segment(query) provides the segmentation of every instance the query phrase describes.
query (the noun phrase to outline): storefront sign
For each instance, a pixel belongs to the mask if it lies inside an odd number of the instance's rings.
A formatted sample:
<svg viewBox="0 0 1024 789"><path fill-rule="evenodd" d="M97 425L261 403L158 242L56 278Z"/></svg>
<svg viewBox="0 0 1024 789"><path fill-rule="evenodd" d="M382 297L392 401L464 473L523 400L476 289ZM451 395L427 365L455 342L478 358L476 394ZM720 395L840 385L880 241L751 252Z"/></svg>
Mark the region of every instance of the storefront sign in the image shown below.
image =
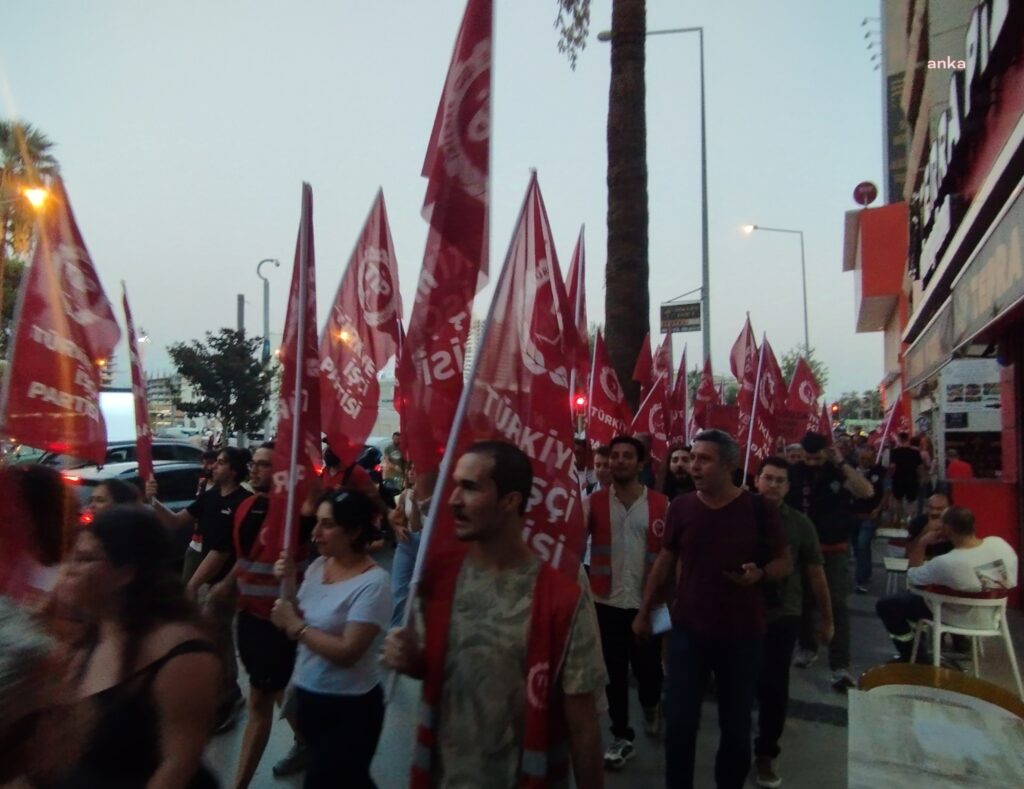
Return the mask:
<svg viewBox="0 0 1024 789"><path fill-rule="evenodd" d="M955 347L973 338L980 330L1024 296L1024 245L1021 240L1024 226L1024 191L1022 191L991 234L965 269L954 289L953 298L953 338Z"/></svg>
<svg viewBox="0 0 1024 789"><path fill-rule="evenodd" d="M919 272L926 283L963 216L965 206L953 195L954 175L963 169L970 138L985 127L979 120L987 109L985 85L995 74L993 53L1014 26L1007 23L1015 5L1011 0L982 0L972 12L965 36L966 70L953 72L950 77L947 107L939 118L922 181L911 199L911 216L916 238L912 248L911 269Z"/></svg>
<svg viewBox="0 0 1024 789"><path fill-rule="evenodd" d="M701 330L701 301L662 304L660 308L661 312L661 333L693 332Z"/></svg>

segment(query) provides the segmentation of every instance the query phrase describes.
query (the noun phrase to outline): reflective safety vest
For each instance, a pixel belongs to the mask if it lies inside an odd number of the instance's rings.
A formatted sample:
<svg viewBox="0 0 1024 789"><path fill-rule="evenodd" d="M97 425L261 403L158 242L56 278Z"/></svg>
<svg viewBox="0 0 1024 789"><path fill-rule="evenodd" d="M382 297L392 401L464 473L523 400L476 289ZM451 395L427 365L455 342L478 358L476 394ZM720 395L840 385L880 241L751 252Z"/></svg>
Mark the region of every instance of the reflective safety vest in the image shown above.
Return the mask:
<svg viewBox="0 0 1024 789"><path fill-rule="evenodd" d="M590 581L592 590L595 595L606 599L612 594L612 540L610 512L610 488L604 488L594 493L589 499L589 513L587 527L592 536L591 550ZM666 514L669 502L667 497L656 491L647 489L648 523L646 541L644 579L661 549L665 526Z"/></svg>
<svg viewBox="0 0 1024 789"><path fill-rule="evenodd" d="M542 563L533 591L527 646L527 668L525 677L525 713L518 787L522 789L552 789L569 785L570 757L563 699L558 680L568 647L570 633L581 590L576 580ZM429 789L434 786L434 773L448 636L455 593L464 552L435 557L419 585L424 607L424 646L425 672L419 722L417 728L410 787L414 789Z"/></svg>
<svg viewBox="0 0 1024 789"><path fill-rule="evenodd" d="M238 589L237 609L268 620L275 601L280 597L280 582L274 575L274 565L280 556L282 546L270 543L265 525L261 525L260 530L248 553L243 552L241 541L241 527L257 499L267 500L266 494L258 493L243 500L235 511L233 535L236 557L235 575ZM298 577L297 581L301 583L301 574L309 564L306 545L300 545L296 559Z"/></svg>

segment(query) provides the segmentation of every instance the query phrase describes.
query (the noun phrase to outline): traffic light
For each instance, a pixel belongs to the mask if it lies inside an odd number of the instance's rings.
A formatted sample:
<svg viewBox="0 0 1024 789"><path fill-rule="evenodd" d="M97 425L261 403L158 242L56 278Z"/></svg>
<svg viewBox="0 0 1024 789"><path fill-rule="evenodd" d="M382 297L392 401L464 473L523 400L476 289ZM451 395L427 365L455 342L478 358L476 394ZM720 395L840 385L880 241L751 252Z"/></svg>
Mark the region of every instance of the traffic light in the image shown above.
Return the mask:
<svg viewBox="0 0 1024 789"><path fill-rule="evenodd" d="M585 408L586 404L586 397L581 394L577 394L574 399L573 402L575 410L579 412L583 412Z"/></svg>
<svg viewBox="0 0 1024 789"><path fill-rule="evenodd" d="M837 402L833 402L830 408L832 417L838 417L840 412L840 404Z"/></svg>

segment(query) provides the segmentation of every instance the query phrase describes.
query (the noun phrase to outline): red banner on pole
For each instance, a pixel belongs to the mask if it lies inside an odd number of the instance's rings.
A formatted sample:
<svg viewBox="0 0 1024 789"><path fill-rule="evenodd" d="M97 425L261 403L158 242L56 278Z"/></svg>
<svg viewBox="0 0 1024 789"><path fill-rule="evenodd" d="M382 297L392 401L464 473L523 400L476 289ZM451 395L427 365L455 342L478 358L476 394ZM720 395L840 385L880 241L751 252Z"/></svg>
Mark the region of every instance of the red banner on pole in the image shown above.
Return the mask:
<svg viewBox="0 0 1024 789"><path fill-rule="evenodd" d="M138 347L138 338L136 334L127 296L126 286L122 281L123 299L123 308L126 322L127 340L130 362L136 426L136 453L140 479L145 480L153 479L152 439L144 374Z"/></svg>
<svg viewBox="0 0 1024 789"><path fill-rule="evenodd" d="M738 407L737 437L741 442L747 440L750 427L750 419L754 402L754 387L756 382L759 353L748 315L744 326L733 346L730 355L730 366L739 386L736 403Z"/></svg>
<svg viewBox="0 0 1024 789"><path fill-rule="evenodd" d="M573 369L570 391L573 398L585 394L584 389L589 381L590 356L586 351L588 344L588 328L585 293L585 256L584 227L581 227L566 279L567 302L579 337L579 351L577 355L577 362Z"/></svg>
<svg viewBox="0 0 1024 789"><path fill-rule="evenodd" d="M641 392L640 398L641 402L645 399L650 388L654 381L652 350L649 331L645 336L636 361L632 375L632 380L640 384Z"/></svg>
<svg viewBox="0 0 1024 789"><path fill-rule="evenodd" d="M904 405L904 400L903 396L898 396L886 411L883 420L883 430L878 442L878 451L875 463L881 463L884 450L890 441L895 443L899 433L911 433L911 424Z"/></svg>
<svg viewBox="0 0 1024 789"><path fill-rule="evenodd" d="M573 430L569 406L568 375L577 341L575 326L567 318L565 290L540 190L533 174L474 360L474 365L454 423L432 500L437 503L426 527L413 581L420 577L424 564L447 552L465 550L456 538L452 512L446 505L453 487L451 473L455 462L473 441L489 439L511 442L522 449L531 459L535 479L526 515L525 542L544 561L576 578L579 550L584 542L579 486L573 474Z"/></svg>
<svg viewBox="0 0 1024 789"><path fill-rule="evenodd" d="M472 299L487 280L491 86L492 0L468 0L431 135L422 174L429 179L422 213L430 224L422 268L407 334L396 372L401 398L399 406L404 449L421 474L437 470L462 390L465 348L470 327Z"/></svg>
<svg viewBox="0 0 1024 789"><path fill-rule="evenodd" d="M709 429L713 426L709 417L709 408L720 405L721 399L715 385L710 358L706 358L694 400L693 419L695 426L700 429ZM731 434L735 434L736 424L735 419L727 431Z"/></svg>
<svg viewBox="0 0 1024 789"><path fill-rule="evenodd" d="M776 446L779 435L777 423L777 418L782 412L785 399L785 381L774 353L765 336L760 351L757 378L755 384L754 406L752 410L746 458L744 467L746 471L754 472L762 461L776 452Z"/></svg>
<svg viewBox="0 0 1024 789"><path fill-rule="evenodd" d="M342 277L320 341L319 356L323 380L321 388L321 421L331 448L345 468L357 459L377 419L380 394L378 372L395 356L401 337L402 304L399 292L398 272L383 194L379 190Z"/></svg>
<svg viewBox="0 0 1024 789"><path fill-rule="evenodd" d="M32 263L24 273L2 408L4 437L30 446L59 452L101 464L106 454L106 428L99 406L102 366L108 362L120 337L120 330L73 215L70 202L59 177L51 185L51 196L39 217L37 243Z"/></svg>
<svg viewBox="0 0 1024 789"><path fill-rule="evenodd" d="M649 393L637 412L630 427L630 432L635 436L642 434L648 435L650 440L650 462L652 471L656 474L660 464L666 460L668 443L668 431L666 423L668 412L666 404L668 400L668 385L666 376L660 375L651 387Z"/></svg>
<svg viewBox="0 0 1024 789"><path fill-rule="evenodd" d="M685 444L689 443L688 404L687 359L687 349L684 348L670 399L669 418L669 427L670 443L674 444L678 443Z"/></svg>
<svg viewBox="0 0 1024 789"><path fill-rule="evenodd" d="M599 330L595 336L588 399L589 416L587 437L593 449L608 444L616 435L625 435L632 420L632 416L616 373L610 362L602 334Z"/></svg>
<svg viewBox="0 0 1024 789"><path fill-rule="evenodd" d="M294 554L297 544L299 510L322 459L320 417L320 384L316 311L315 266L311 187L304 182L302 189L301 217L293 269L281 354L282 376L274 454L274 475L266 524L268 539L279 540L283 548Z"/></svg>
<svg viewBox="0 0 1024 789"><path fill-rule="evenodd" d="M797 362L794 373L789 385L785 408L792 411L818 412L818 400L821 395L821 389L808 362L804 357L800 357Z"/></svg>

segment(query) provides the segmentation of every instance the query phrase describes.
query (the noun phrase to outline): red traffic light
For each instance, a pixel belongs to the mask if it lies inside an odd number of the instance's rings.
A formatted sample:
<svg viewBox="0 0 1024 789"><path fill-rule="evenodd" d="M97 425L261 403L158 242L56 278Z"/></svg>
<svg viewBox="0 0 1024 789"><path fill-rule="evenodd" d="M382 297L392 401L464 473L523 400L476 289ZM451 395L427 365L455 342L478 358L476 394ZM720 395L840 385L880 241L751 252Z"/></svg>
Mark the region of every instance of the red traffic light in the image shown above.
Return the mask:
<svg viewBox="0 0 1024 789"><path fill-rule="evenodd" d="M840 404L836 402L831 404L831 413L837 416L840 411Z"/></svg>
<svg viewBox="0 0 1024 789"><path fill-rule="evenodd" d="M575 405L579 408L583 408L586 404L586 398L582 395L578 395L575 399Z"/></svg>

